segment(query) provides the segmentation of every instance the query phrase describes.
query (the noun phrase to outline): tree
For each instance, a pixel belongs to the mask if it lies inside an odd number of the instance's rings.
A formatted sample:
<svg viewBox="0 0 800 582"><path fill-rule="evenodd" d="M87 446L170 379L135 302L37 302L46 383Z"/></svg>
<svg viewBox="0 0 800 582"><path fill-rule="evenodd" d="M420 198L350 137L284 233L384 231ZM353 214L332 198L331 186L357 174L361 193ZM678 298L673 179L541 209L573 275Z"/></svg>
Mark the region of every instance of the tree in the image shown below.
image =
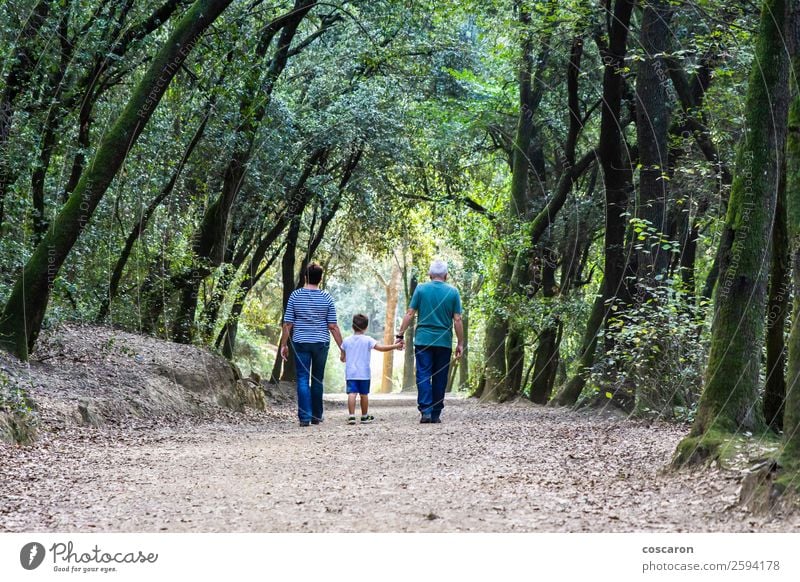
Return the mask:
<svg viewBox="0 0 800 582"><path fill-rule="evenodd" d="M386 291L386 308L383 339L383 344L390 345L395 343L395 328L397 308L399 297L400 286L402 273L395 254L393 258L390 279L387 281L378 275ZM393 385L394 352L390 351L383 354L382 379L379 393L392 393Z"/></svg>
<svg viewBox="0 0 800 582"><path fill-rule="evenodd" d="M721 242L719 278L715 292L711 342L705 382L696 418L689 436L680 443L675 461L680 464L711 458L719 454L719 447L729 436L741 431L757 431L763 428L763 418L758 402L761 349L764 339L764 326L770 239L778 192L782 153L786 139L786 123L788 111L788 60L782 39L786 18L787 4L782 0L765 0L762 5L754 62L748 85L745 108L746 130L738 149L733 184Z"/></svg>
<svg viewBox="0 0 800 582"><path fill-rule="evenodd" d="M132 148L174 76L193 48L202 34L230 3L230 0L197 0L177 25L153 60L131 96L125 108L109 130L69 199L27 262L23 273L17 280L0 317L0 347L12 352L26 360L38 336L54 280L73 246L90 219L128 153Z"/></svg>

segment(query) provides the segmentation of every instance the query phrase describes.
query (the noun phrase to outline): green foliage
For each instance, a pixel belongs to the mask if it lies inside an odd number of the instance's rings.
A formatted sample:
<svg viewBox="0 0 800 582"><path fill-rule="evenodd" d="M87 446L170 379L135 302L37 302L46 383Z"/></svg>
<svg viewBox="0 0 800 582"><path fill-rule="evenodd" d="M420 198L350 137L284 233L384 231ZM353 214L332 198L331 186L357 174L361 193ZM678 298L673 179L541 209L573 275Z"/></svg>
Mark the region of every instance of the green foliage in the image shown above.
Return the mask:
<svg viewBox="0 0 800 582"><path fill-rule="evenodd" d="M0 367L0 437L21 444L27 444L35 438L36 430L39 423L39 416L32 401L28 395L28 391L19 379L14 377Z"/></svg>
<svg viewBox="0 0 800 582"><path fill-rule="evenodd" d="M679 420L686 422L693 421L701 389L707 354L707 345L704 310L691 304L682 292L675 290L676 281L666 280L668 286L648 288L642 290L650 296L641 303L617 313L614 307L608 326L614 335L615 342L610 350L606 351L591 370L588 393L605 393L608 397L626 398L633 402L634 413L640 416Z"/></svg>
<svg viewBox="0 0 800 582"><path fill-rule="evenodd" d="M552 199L564 170L565 137L570 124L566 78L573 39L584 38L577 97L586 122L574 148L579 156L597 146L603 62L596 40L605 41L606 14L599 4L582 1L523 3L531 9L531 25L520 24L517 1L401 2L382 0L317 4L300 25L293 52L258 125L242 185L230 217L223 265L197 263L194 250L198 227L207 208L219 196L224 169L263 98L261 81L275 47L262 59L255 57L260 35L269 22L290 10L294 2L234 3L203 38L177 74L56 278L45 326L68 319L94 320L107 293L110 275L130 230L176 169L191 136L210 110L206 131L167 197L142 231L127 264L107 321L125 328L169 337L179 305L181 275L206 266L211 274L200 276L197 319L217 336L234 302L234 291L225 292L216 322L202 320L227 275L232 291L246 276L247 263L230 265L239 252L248 260L258 239L277 222L313 151L326 150L303 187L311 199L301 215L296 259L316 259L326 267L328 288L339 302L340 325L347 330L354 311L368 311L380 336L386 297L373 270L385 276L392 260L402 263L406 287L413 273L423 282L428 261L439 256L451 262L451 280L460 290L470 317L470 365L474 384L482 371L484 330L499 318L522 336L527 371L543 330L561 324L559 384L576 371L591 305L600 289L604 258L602 177L590 170L576 181L564 206L536 246L530 240L531 219ZM669 253L672 278L643 289L645 299L608 321L618 338L591 373L592 395L628 393L640 414L692 420L705 358L708 309L694 301L712 268L729 191L719 184L723 166L729 167L744 126L743 98L753 57L755 12L751 6L703 0L675 12L671 60L688 76L709 69L703 107L684 109L678 102L673 79L665 79L676 130L670 137L670 151L680 154L661 176L668 183L667 228L632 217L628 232L631 251ZM0 299L5 300L37 242L31 186L34 170L44 168L44 220L50 223L61 209L72 169L91 157L152 59L190 3L180 1L175 14L116 54L114 40L146 20L164 1L136 0L126 12L121 2L63 2L63 12L51 11L33 45L38 56L30 80L16 98L10 139L1 153L11 176L0 231ZM264 255L275 260L247 298L234 356L243 368L269 376L282 311L281 248L284 232ZM510 201L512 144L520 112L518 78L522 40L531 35L537 72L532 87L544 89L534 115L542 167L529 174L530 216L515 215ZM0 11L0 94L5 90L12 55L26 40L17 33L33 2L25 0ZM623 105L627 154L636 166L634 72L645 50L632 39L624 68L627 86ZM678 284L682 227L697 220L699 236L693 290ZM306 257L323 213L338 202L339 208L313 257ZM363 153L347 184L340 189L345 161L357 150ZM708 162L696 137L706 137L717 150L721 164ZM542 290L544 260L555 263L554 289ZM67 44L40 41L64 33L74 42L74 54L64 54ZM81 136L81 103L92 97L86 134ZM50 160L43 160L47 130L54 132ZM706 129L688 131L680 125L689 119ZM98 84L86 93L98 62ZM507 278L500 267L506 262L516 269ZM342 384L333 371L329 386Z"/></svg>

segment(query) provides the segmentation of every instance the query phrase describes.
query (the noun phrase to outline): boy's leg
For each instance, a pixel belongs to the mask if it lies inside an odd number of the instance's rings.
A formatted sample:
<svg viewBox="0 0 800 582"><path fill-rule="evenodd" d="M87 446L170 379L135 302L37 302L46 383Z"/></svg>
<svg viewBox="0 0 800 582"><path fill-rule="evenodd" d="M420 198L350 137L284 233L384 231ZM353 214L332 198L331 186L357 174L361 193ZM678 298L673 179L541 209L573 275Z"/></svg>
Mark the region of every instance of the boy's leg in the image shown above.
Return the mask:
<svg viewBox="0 0 800 582"><path fill-rule="evenodd" d="M298 418L301 423L306 423L310 422L312 416L311 407L311 395L309 383L311 364L311 354L305 350L304 344L293 344L292 349L295 358L297 379L297 388Z"/></svg>
<svg viewBox="0 0 800 582"><path fill-rule="evenodd" d="M311 355L312 362L311 367L311 384L310 386L312 421L321 421L323 417L323 381L328 352L329 344L318 343L314 345Z"/></svg>
<svg viewBox="0 0 800 582"><path fill-rule="evenodd" d="M349 393L348 394L348 412L351 417L355 414L355 408L356 396L357 394L353 392Z"/></svg>
<svg viewBox="0 0 800 582"><path fill-rule="evenodd" d="M360 380L359 383L359 389L361 406L361 410L362 418L368 415L368 397L370 390L371 380Z"/></svg>
<svg viewBox="0 0 800 582"><path fill-rule="evenodd" d="M449 373L452 350L444 347L434 347L433 352L432 394L432 410L431 415L433 420L438 420L444 407L444 399Z"/></svg>
<svg viewBox="0 0 800 582"><path fill-rule="evenodd" d="M427 346L415 346L416 375L418 394L418 408L423 416L430 416L433 396L432 391L431 377L433 370L433 360L431 348Z"/></svg>

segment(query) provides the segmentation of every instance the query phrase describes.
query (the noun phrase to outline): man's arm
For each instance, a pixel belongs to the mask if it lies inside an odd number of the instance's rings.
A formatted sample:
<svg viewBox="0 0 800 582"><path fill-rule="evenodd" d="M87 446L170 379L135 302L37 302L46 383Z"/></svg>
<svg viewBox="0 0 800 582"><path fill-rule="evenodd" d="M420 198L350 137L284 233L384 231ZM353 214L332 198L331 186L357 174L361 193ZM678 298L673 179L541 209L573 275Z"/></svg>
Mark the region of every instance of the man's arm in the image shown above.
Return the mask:
<svg viewBox="0 0 800 582"><path fill-rule="evenodd" d="M397 339L402 339L404 337L404 333L411 323L412 320L416 313L416 310L412 308L409 308L404 316L400 326L396 335Z"/></svg>
<svg viewBox="0 0 800 582"><path fill-rule="evenodd" d="M282 329L282 333L279 344L279 349L281 356L283 360L288 360L288 341L291 336L291 334L293 327L293 323L284 323Z"/></svg>
<svg viewBox="0 0 800 582"><path fill-rule="evenodd" d="M457 339L457 346L455 352L455 357L456 359L460 358L463 353L464 340L463 335L463 323L461 314L455 314L453 317L455 331Z"/></svg>

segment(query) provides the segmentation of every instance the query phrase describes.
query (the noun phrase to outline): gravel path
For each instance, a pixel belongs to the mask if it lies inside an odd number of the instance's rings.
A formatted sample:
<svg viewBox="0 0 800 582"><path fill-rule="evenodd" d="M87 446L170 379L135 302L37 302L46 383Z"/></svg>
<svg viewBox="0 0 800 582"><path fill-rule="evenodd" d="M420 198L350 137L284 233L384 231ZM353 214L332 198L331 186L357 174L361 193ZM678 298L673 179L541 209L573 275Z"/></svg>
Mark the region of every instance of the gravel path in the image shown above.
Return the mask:
<svg viewBox="0 0 800 582"><path fill-rule="evenodd" d="M346 426L343 409L329 402L326 420L321 426L298 428L289 410L240 423L223 422L109 435L98 430L46 438L31 448L0 446L0 531L437 531L731 531L800 531L800 516L756 518L736 506L739 478L735 473L714 471L672 473L663 470L685 429L670 425L614 420L521 404L489 405L461 401L448 404L441 425L419 425L412 401L395 399L372 406L378 420L372 425Z"/></svg>

